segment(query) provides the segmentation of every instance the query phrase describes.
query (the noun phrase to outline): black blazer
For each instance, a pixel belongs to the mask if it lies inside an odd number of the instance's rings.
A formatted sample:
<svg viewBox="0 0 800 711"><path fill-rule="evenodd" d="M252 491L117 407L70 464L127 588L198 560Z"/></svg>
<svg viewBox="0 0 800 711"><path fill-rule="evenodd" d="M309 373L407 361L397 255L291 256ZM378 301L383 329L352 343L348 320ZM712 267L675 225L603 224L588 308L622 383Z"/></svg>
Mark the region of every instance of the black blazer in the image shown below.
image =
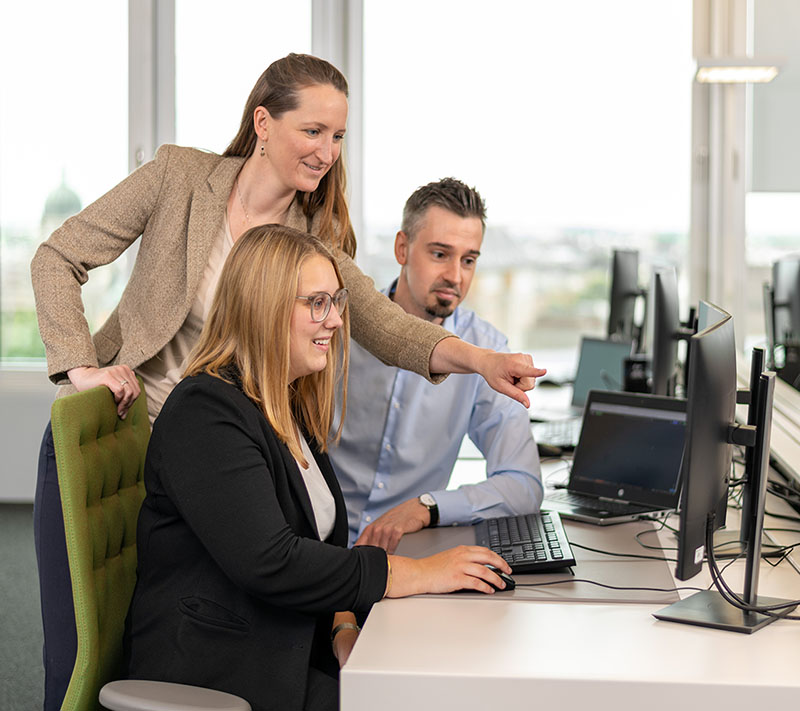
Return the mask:
<svg viewBox="0 0 800 711"><path fill-rule="evenodd" d="M128 618L126 641L126 664L128 677L188 683L227 691L245 698L256 711L302 709L309 666L337 674L329 640L333 611L366 610L385 592L388 559L382 549L365 546L347 550L347 522L344 500L326 455L315 452L315 457L336 501L336 521L333 533L325 543L319 540L310 501L297 464L257 407L237 387L203 373L181 381L168 398L154 426L145 466L146 495L137 524L138 579Z"/></svg>

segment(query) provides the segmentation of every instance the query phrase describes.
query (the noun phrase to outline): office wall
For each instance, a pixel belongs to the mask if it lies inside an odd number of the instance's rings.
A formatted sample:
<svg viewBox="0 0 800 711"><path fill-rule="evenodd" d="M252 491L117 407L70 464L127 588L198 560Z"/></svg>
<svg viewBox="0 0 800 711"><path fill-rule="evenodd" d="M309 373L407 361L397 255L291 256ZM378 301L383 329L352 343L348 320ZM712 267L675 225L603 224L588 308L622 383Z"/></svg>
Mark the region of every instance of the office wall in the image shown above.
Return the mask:
<svg viewBox="0 0 800 711"><path fill-rule="evenodd" d="M0 369L0 502L29 502L33 500L35 489L38 452L43 431L49 419L50 409L56 390L43 372L18 372Z"/></svg>

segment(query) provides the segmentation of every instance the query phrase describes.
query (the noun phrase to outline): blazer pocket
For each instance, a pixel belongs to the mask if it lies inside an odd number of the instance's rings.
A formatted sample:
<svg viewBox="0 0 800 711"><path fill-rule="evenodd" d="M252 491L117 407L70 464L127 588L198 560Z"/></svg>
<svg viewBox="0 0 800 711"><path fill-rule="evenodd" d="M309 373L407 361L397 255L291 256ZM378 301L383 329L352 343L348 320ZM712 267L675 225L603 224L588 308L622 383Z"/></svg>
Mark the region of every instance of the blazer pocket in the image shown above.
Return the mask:
<svg viewBox="0 0 800 711"><path fill-rule="evenodd" d="M213 601L194 596L179 599L179 609L182 614L204 624L240 632L249 632L250 625L248 621L235 613Z"/></svg>

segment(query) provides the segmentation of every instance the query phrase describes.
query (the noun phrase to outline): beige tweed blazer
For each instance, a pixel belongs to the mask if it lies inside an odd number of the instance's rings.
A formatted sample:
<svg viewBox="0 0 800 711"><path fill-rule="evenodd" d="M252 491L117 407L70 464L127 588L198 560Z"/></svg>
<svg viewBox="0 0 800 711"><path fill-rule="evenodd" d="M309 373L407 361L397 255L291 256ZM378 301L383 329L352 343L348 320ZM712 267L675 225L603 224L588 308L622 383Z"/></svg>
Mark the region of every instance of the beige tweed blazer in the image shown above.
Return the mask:
<svg viewBox="0 0 800 711"><path fill-rule="evenodd" d="M105 195L68 220L39 247L33 259L31 269L40 333L46 349L49 379L58 384L68 382L65 372L74 367L125 364L135 368L154 356L173 338L187 317L214 240L217 235L235 179L245 160L166 144L159 149L154 160L142 166ZM412 316L374 289L374 283L341 251L336 257L350 295L351 333L360 344L385 363L407 369L436 382L442 378L429 373L430 352L441 339L453 335L439 327ZM92 337L83 310L80 287L88 280L88 270L112 262L141 236L136 262L118 305L101 328ZM296 202L292 207L287 224L300 230L313 230Z"/></svg>

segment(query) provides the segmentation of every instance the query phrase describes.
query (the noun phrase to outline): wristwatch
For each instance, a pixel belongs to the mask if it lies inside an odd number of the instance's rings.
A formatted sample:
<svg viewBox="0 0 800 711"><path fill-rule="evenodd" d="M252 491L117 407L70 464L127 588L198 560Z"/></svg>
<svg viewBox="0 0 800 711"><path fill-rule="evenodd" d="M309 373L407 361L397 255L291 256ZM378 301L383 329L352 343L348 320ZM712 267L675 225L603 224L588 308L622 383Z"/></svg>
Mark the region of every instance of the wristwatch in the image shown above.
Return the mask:
<svg viewBox="0 0 800 711"><path fill-rule="evenodd" d="M434 527L438 524L439 516L438 506L433 496L429 493L421 494L418 499L421 504L428 509L430 516L430 521L427 527Z"/></svg>

